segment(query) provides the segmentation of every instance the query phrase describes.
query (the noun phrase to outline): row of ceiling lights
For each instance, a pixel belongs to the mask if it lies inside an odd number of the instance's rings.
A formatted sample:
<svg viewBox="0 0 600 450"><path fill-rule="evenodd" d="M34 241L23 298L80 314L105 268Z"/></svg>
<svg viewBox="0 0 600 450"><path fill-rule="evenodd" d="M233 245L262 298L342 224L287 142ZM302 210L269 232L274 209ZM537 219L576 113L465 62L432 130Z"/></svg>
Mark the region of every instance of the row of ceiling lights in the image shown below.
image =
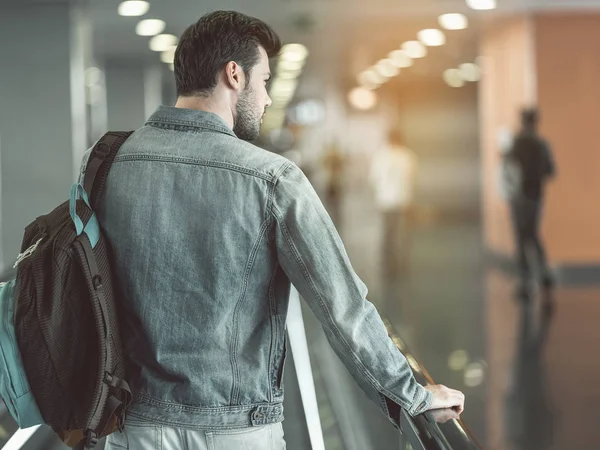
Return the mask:
<svg viewBox="0 0 600 450"><path fill-rule="evenodd" d="M349 94L349 101L356 109L365 110L373 108L377 101L377 97L373 91L391 78L399 75L401 69L411 67L416 59L424 58L427 54L427 47L443 46L446 42L446 36L442 30L432 28L419 31L417 35L418 40L408 41L402 44L401 49L395 50L388 54L387 58L381 60L376 64L358 75L357 79L359 86L353 89ZM459 87L464 85L466 81L479 81L480 71L476 64L467 63L462 65L457 69L449 69L445 71L443 77L447 84L453 87ZM450 13L439 16L438 21L441 28L450 31L467 29L468 25L468 17L458 13ZM475 10L491 10L496 8L496 0L466 0L467 6Z"/></svg>
<svg viewBox="0 0 600 450"><path fill-rule="evenodd" d="M443 77L444 80L449 86L458 88L464 86L468 82L476 82L480 80L481 76L481 70L478 64L474 63L465 63L459 65L458 68L454 68L448 69L444 72Z"/></svg>
<svg viewBox="0 0 600 450"><path fill-rule="evenodd" d="M361 73L357 79L360 86L367 89L374 89L380 86L391 78L397 76L402 68L407 68L413 65L413 60L423 58L428 55L427 47L435 47L444 45L446 42L445 34L439 29L425 29L420 31L417 36L419 40L408 41L401 45L401 49L395 50L390 53L387 58L381 60L374 66ZM443 28L447 30L461 30L468 27L468 20L463 14L445 14L440 16L438 21Z"/></svg>
<svg viewBox="0 0 600 450"><path fill-rule="evenodd" d="M166 24L163 20L157 19L147 19L139 21L136 27L136 35L150 37L149 46L152 51L161 52L161 61L169 65L173 71L173 64L176 46L177 46L177 36L163 33L166 28ZM144 0L127 0L119 4L118 11L119 15L127 17L138 17L143 16L148 13L150 6L149 2Z"/></svg>

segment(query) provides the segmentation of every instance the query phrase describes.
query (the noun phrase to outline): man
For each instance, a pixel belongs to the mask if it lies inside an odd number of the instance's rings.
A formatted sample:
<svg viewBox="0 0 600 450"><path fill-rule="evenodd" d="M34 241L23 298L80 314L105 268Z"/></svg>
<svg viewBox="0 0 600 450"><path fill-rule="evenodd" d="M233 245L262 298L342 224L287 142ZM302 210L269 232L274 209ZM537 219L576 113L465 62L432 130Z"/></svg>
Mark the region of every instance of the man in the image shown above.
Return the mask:
<svg viewBox="0 0 600 450"><path fill-rule="evenodd" d="M553 284L553 279L547 263L545 250L540 235L540 218L544 195L544 188L547 181L555 175L555 167L550 148L547 142L539 136L537 130L539 119L539 115L536 109L524 109L521 114L522 130L515 136L512 146L505 157L506 172L512 174L511 183L515 186L510 189L510 202L517 254L517 261L519 273L519 283L517 287L517 295L521 298L527 298L530 293L530 266L527 253L530 247L533 251L539 264L540 282L543 287L551 288Z"/></svg>
<svg viewBox="0 0 600 450"><path fill-rule="evenodd" d="M413 199L417 160L415 154L403 144L403 137L398 130L392 129L389 133L387 146L373 155L369 179L374 190L376 203L382 214L384 223L383 246L383 272L388 278L397 277L401 270L406 269L405 264L408 254L407 212L412 205Z"/></svg>
<svg viewBox="0 0 600 450"><path fill-rule="evenodd" d="M134 395L124 431L108 437L108 449L273 449L285 449L282 427L283 402L282 371L286 353L285 324L291 281L321 321L332 345L360 384L378 400L383 411L388 411L384 399L417 414L431 408L455 407L458 414L463 410L464 395L441 386L422 387L416 382L406 361L391 341L373 305L365 299L366 289L353 271L339 236L309 182L292 162L244 142L257 138L265 110L271 103L266 87L270 74L268 58L280 52L280 39L267 24L239 13L218 11L204 16L182 34L175 56L175 73L178 96L176 107L161 107L125 142L113 164L98 217L114 252L114 264L124 296L123 333L128 362L128 376Z"/></svg>
<svg viewBox="0 0 600 450"><path fill-rule="evenodd" d="M346 159L341 150L338 143L333 139L327 147L322 160L327 176L326 198L325 200L329 213L335 224L339 227L341 223L341 208L343 185L343 176L346 163Z"/></svg>

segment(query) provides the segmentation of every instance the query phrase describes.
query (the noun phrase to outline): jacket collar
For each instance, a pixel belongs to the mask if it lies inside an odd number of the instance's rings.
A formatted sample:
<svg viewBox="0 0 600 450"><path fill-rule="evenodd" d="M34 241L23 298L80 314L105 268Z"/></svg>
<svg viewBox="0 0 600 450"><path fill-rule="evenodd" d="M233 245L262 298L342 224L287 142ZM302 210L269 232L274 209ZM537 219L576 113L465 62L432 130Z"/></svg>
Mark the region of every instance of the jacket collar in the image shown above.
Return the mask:
<svg viewBox="0 0 600 450"><path fill-rule="evenodd" d="M146 124L150 124L173 125L177 125L221 132L235 137L236 135L218 115L206 111L180 108L160 105L148 120Z"/></svg>

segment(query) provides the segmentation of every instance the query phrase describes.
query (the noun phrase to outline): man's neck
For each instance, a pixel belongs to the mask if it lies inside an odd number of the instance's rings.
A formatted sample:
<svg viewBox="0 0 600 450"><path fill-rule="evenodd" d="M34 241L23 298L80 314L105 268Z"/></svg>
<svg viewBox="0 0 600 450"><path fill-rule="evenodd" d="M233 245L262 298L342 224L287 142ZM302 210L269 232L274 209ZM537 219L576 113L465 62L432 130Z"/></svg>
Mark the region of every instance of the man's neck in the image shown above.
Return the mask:
<svg viewBox="0 0 600 450"><path fill-rule="evenodd" d="M225 98L219 98L219 95L214 94L213 95L204 97L200 96L178 97L175 107L179 108L205 111L218 115L233 130L233 117L231 109L228 105Z"/></svg>

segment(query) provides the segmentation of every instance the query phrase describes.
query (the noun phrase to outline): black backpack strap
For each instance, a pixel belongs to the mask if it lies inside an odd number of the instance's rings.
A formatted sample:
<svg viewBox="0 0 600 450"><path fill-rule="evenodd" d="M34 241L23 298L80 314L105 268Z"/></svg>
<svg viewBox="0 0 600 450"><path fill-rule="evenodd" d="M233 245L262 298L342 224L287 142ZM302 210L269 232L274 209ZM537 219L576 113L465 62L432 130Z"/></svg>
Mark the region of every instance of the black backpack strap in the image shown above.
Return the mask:
<svg viewBox="0 0 600 450"><path fill-rule="evenodd" d="M126 140L133 132L107 132L95 145L90 154L86 167L84 179L84 188L90 199L93 210L102 196L110 168L118 151Z"/></svg>
<svg viewBox="0 0 600 450"><path fill-rule="evenodd" d="M120 430L123 423L123 416L132 399L132 395L128 382L104 371L103 378L98 385L99 397L89 422L89 427L86 431L82 449L93 448L98 438L103 433L113 414L116 414ZM111 334L107 303L98 266L90 241L83 235L78 241L84 252L95 292L95 298L98 302L100 314L95 314L97 332L100 340L100 352L105 362L100 367L112 367L112 362L114 358L113 348L110 344Z"/></svg>

